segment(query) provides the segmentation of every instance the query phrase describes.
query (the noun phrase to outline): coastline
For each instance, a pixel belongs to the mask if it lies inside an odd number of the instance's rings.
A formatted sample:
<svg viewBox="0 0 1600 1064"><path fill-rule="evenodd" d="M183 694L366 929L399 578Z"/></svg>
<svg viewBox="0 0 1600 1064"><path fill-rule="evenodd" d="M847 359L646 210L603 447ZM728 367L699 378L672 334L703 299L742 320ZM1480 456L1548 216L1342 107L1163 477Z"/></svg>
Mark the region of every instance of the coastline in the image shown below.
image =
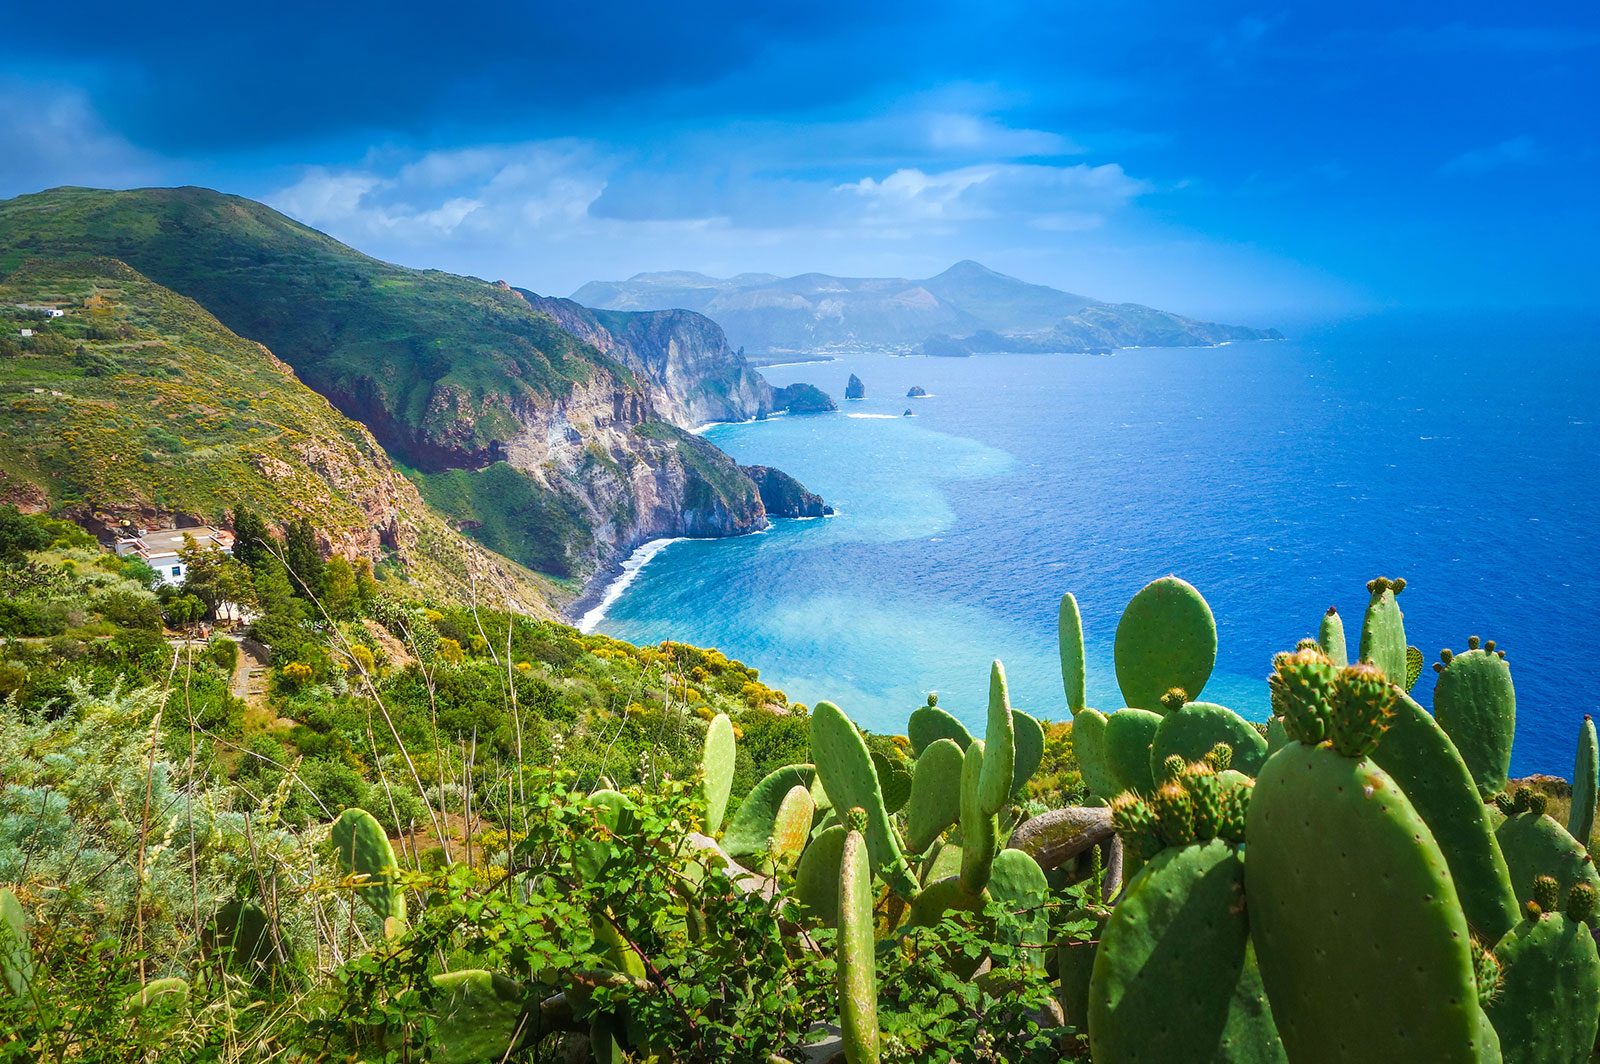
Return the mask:
<svg viewBox="0 0 1600 1064"><path fill-rule="evenodd" d="M633 549L626 557L604 568L592 578L585 590L564 612L564 619L586 635L592 633L604 619L607 611L636 578L645 565L667 547L691 537L664 537L646 541Z"/></svg>

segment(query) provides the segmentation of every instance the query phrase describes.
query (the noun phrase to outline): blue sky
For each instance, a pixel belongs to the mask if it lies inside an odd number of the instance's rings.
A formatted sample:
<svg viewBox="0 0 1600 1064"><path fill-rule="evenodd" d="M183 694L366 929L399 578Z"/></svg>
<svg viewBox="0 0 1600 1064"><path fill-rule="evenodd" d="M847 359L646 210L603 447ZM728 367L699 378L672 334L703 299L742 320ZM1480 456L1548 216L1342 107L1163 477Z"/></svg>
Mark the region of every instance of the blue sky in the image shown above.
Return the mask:
<svg viewBox="0 0 1600 1064"><path fill-rule="evenodd" d="M9 43L0 74L0 197L61 185L202 184L261 199L376 256L567 294L584 282L661 268L927 277L961 258L1090 295L1242 320L1406 308L1594 306L1600 238L1600 15L1595 4L1380 3L1306 4L852 2L371 6L78 3L70 9L0 0Z"/></svg>

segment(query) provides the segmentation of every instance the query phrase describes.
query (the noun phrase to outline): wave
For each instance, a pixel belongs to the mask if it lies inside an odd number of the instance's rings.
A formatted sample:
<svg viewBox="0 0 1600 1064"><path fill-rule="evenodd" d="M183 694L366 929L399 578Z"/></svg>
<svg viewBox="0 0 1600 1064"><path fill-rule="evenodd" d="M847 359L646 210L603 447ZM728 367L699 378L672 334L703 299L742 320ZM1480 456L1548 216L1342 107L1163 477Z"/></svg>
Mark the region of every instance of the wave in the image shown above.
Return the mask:
<svg viewBox="0 0 1600 1064"><path fill-rule="evenodd" d="M592 633L604 619L607 611L632 583L645 566L668 546L682 541L688 537L675 537L651 540L635 548L623 562L620 573L606 588L600 601L583 615L577 626L579 631L585 634Z"/></svg>
<svg viewBox="0 0 1600 1064"><path fill-rule="evenodd" d="M904 416L902 415L867 413L847 413L846 416L855 419L886 419L897 420Z"/></svg>

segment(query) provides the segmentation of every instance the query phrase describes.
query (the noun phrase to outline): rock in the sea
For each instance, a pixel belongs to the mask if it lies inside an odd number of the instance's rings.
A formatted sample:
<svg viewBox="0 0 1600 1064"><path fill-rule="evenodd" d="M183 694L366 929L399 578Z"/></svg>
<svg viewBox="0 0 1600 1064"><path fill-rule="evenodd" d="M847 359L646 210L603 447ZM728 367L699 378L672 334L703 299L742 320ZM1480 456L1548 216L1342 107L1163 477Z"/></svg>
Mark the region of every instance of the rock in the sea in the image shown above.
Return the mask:
<svg viewBox="0 0 1600 1064"><path fill-rule="evenodd" d="M909 398L926 397L928 393L920 386L912 386L905 395Z"/></svg>
<svg viewBox="0 0 1600 1064"><path fill-rule="evenodd" d="M835 411L839 408L832 398L815 386L804 383L795 383L774 391L773 396L773 409L795 414Z"/></svg>
<svg viewBox="0 0 1600 1064"><path fill-rule="evenodd" d="M907 417L914 416L913 411L909 408L904 411L903 417Z"/></svg>
<svg viewBox="0 0 1600 1064"><path fill-rule="evenodd" d="M788 518L825 516L833 512L832 507L825 504L820 496L807 490L798 480L778 469L764 466L741 466L740 471L754 483L769 517Z"/></svg>
<svg viewBox="0 0 1600 1064"><path fill-rule="evenodd" d="M852 373L849 378L845 392L845 398L848 400L856 400L863 399L865 395L865 391L864 384L858 376Z"/></svg>

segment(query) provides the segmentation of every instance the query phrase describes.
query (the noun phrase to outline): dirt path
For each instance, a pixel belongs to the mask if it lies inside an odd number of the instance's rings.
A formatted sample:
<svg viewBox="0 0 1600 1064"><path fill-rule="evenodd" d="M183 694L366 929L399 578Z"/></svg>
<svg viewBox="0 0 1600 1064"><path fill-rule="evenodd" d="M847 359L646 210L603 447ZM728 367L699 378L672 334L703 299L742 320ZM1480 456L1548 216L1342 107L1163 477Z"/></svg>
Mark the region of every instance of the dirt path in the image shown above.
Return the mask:
<svg viewBox="0 0 1600 1064"><path fill-rule="evenodd" d="M292 722L278 718L268 705L268 680L270 652L265 646L247 637L238 640L239 654L230 683L231 694L246 704L244 724L246 732L292 726Z"/></svg>

